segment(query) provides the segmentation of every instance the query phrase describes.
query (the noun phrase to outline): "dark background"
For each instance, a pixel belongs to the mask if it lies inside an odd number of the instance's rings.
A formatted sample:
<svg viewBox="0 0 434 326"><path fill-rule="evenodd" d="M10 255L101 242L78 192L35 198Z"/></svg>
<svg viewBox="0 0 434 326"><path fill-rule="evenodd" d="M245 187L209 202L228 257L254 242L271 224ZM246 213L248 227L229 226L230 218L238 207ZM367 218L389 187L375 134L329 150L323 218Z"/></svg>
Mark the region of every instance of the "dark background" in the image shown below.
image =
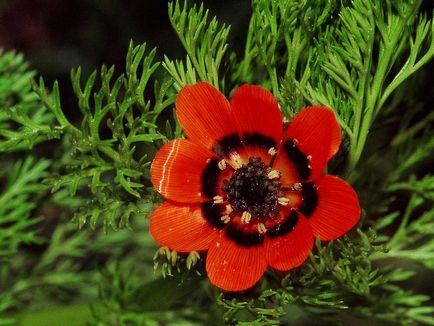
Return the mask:
<svg viewBox="0 0 434 326"><path fill-rule="evenodd" d="M167 1L163 0L76 0L72 1L58 0L0 0L0 47L6 50L15 49L23 53L34 68L50 82L58 79L61 85L68 82L70 69L80 65L88 73L94 69L98 69L103 64L123 67L129 41L133 40L135 44L146 42L150 48L157 47L159 59L165 54L173 58L185 56L181 45L169 22L167 11ZM250 0L234 0L222 1L204 0L204 6L210 10L211 16L216 16L220 22L232 25L230 40L231 49L241 53L244 45L244 34L247 29L250 16ZM189 6L195 3L201 4L201 1L188 1Z"/></svg>
<svg viewBox="0 0 434 326"><path fill-rule="evenodd" d="M56 80L60 83L62 98L67 107L67 111L71 111L70 104L74 103L74 96L70 84L69 75L71 68L81 66L86 77L93 69L99 69L102 64L115 65L118 73L122 74L129 41L133 40L135 44L146 42L149 48L158 47L157 57L161 59L165 54L172 58L185 58L182 46L170 24L168 17L166 0L75 0L71 1L59 0L0 0L0 49L7 50L14 49L23 53L33 68L50 84ZM217 16L219 22L231 25L231 29L229 41L231 50L242 56L251 11L250 0L189 0L188 5L203 3L205 8L209 9L211 16ZM433 0L424 0L421 11L431 17L434 6Z"/></svg>

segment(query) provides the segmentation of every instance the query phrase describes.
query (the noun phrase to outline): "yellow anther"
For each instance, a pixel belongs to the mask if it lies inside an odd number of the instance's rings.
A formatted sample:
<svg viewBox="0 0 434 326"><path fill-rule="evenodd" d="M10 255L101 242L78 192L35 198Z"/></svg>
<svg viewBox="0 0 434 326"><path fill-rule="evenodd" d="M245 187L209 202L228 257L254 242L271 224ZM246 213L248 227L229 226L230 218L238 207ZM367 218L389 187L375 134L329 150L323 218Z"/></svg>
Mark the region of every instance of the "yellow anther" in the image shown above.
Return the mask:
<svg viewBox="0 0 434 326"><path fill-rule="evenodd" d="M257 226L258 231L260 234L264 234L268 231L267 230L264 224L262 223L258 223Z"/></svg>
<svg viewBox="0 0 434 326"><path fill-rule="evenodd" d="M278 170L270 170L272 171L268 172L267 177L270 179L274 179L279 178L281 174L280 173Z"/></svg>
<svg viewBox="0 0 434 326"><path fill-rule="evenodd" d="M251 218L251 214L249 212L245 211L242 214L241 218L241 222L245 224L248 224L250 222Z"/></svg>
<svg viewBox="0 0 434 326"><path fill-rule="evenodd" d="M218 195L213 197L214 204L219 204L223 203L223 197Z"/></svg>
<svg viewBox="0 0 434 326"><path fill-rule="evenodd" d="M242 167L242 162L240 158L239 157L235 157L233 160L233 167L236 169L238 169Z"/></svg>
<svg viewBox="0 0 434 326"><path fill-rule="evenodd" d="M225 208L226 208L225 211L226 214L231 214L233 212L233 208L232 207L230 204L227 204Z"/></svg>
<svg viewBox="0 0 434 326"><path fill-rule="evenodd" d="M277 151L276 148L272 147L268 150L268 154L271 156L272 156L276 155Z"/></svg>
<svg viewBox="0 0 434 326"><path fill-rule="evenodd" d="M225 170L227 166L226 162L223 158L220 162L219 160L218 166L220 170Z"/></svg>
<svg viewBox="0 0 434 326"><path fill-rule="evenodd" d="M226 224L230 222L231 219L229 215L225 215L221 216L220 220L221 218L221 222L222 221Z"/></svg>
<svg viewBox="0 0 434 326"><path fill-rule="evenodd" d="M302 184L300 183L295 183L292 188L295 190L300 191L302 188Z"/></svg>
<svg viewBox="0 0 434 326"><path fill-rule="evenodd" d="M284 197L280 197L279 199L278 197L278 202L279 204L284 206L288 205L290 201L289 199Z"/></svg>

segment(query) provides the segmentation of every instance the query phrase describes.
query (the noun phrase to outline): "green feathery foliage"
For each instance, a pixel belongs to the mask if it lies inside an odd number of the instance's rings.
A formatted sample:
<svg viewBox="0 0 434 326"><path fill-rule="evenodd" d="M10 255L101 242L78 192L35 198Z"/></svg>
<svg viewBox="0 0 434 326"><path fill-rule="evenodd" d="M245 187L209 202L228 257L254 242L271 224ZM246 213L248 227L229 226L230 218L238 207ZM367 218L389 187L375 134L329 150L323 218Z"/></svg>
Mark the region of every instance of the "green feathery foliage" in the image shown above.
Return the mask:
<svg viewBox="0 0 434 326"><path fill-rule="evenodd" d="M35 89L46 107L55 115L70 146L65 171L47 180L54 192L60 189L67 188L72 196L80 194L88 198L75 215L74 219L80 227L87 223L93 228L97 227L98 220L102 219L105 228L110 227L114 229L128 225L131 215L143 215L153 207L147 203L152 203L156 198L149 181L149 165L156 147L172 135L163 135L157 128L157 118L174 100L174 92L169 91L173 81L164 77L162 82L155 81L153 88L149 89L150 78L161 63L154 62L155 49L145 55L145 45L134 46L131 42L126 61L126 74L114 78L114 67L101 67L100 80L96 85L97 71L93 72L85 83L81 85L81 68L71 71L72 85L78 100L78 107L82 115L82 124L78 127L69 122L62 111L57 83L53 86L52 94L48 93L42 79ZM166 128L171 134L171 128L169 123Z"/></svg>
<svg viewBox="0 0 434 326"><path fill-rule="evenodd" d="M362 173L353 172L357 163L362 172L379 163L372 154L371 161L359 163L370 128L383 109L389 117L397 107L397 100L389 101L393 91L434 56L433 34L433 21L417 15L420 2L386 3L382 5L372 2L333 3L268 1L253 1L253 14L247 37L245 56L237 65L232 57L233 72L229 82L220 76L220 86L228 84L230 90L245 82L268 85L279 98L282 108L287 115L292 116L305 104L322 104L334 108L346 133L348 171L352 172L351 179L367 191L376 190L378 195L373 206L384 209L391 199L390 192L404 189L416 193L425 198L410 202L406 212L390 212L379 221L373 219L381 210L366 210L374 217L365 217L366 223L370 224L378 231L400 219L398 228L390 235L361 231L322 247L317 242L317 250L306 265L278 283L279 277L271 275L261 286L265 291L246 301L241 297L229 300L222 297L219 301L226 311L224 320L231 324L278 324L293 321L302 314L324 315L325 320L337 322L343 318L407 324L421 323L434 324L433 309L429 304L430 296L413 293L400 287L402 283L415 276L415 271L392 266L384 267L382 260L411 259L431 268L433 260L431 227L434 220L432 205L417 216L414 222L409 223L409 216L432 196L431 176L426 176L419 182L396 181L431 152L433 132L428 128L432 119L428 117L423 124L414 122L415 113L402 122L394 144L411 146L406 156L401 156L402 165L396 168L394 183L384 186L384 174L378 174L377 179L366 184L361 178ZM210 26L202 7L189 9L177 3L168 10L173 24L188 54L185 64L180 61L175 66L167 57L165 67L180 86L202 80L216 84L199 64L191 63L201 48L196 28L186 28L185 18L190 17L192 26ZM161 262L163 276L172 276L173 268L182 275L183 263L188 258L162 247L155 257ZM202 60L213 62L221 57L214 52L202 53ZM219 32L203 35L202 45L215 40ZM414 142L420 142L424 149L415 150ZM417 132L426 129L422 140ZM397 148L391 147L391 155L396 155ZM287 309L299 311L292 316ZM226 43L226 35L219 40ZM409 139L401 139L409 132ZM407 59L402 59L407 52Z"/></svg>
<svg viewBox="0 0 434 326"><path fill-rule="evenodd" d="M3 259L11 259L11 256L17 252L18 246L22 243L36 243L41 241L36 234L36 230L30 230L30 227L37 223L40 219L31 216L32 211L36 206L37 201L36 197L47 188L39 183L41 179L47 176L46 170L49 164L48 160L41 160L36 163L32 157L29 157L23 162L18 161L3 172L4 174L7 170L8 175L2 177L6 178L4 191L0 194L0 263Z"/></svg>
<svg viewBox="0 0 434 326"><path fill-rule="evenodd" d="M30 79L34 74L20 56L12 52L0 54L0 152L5 163L0 214L0 313L8 313L7 318L0 317L0 324L31 320L56 320L47 308L50 304L69 305L64 311L87 320L91 325L222 325L283 325L314 322L328 324L348 323L373 324L434 325L433 298L421 289L412 289L412 281L434 270L434 177L427 167L433 162L434 137L432 104L420 100L422 92L427 90L423 68L434 56L434 21L419 10L422 0L376 1L252 0L252 15L246 35L246 45L242 57L230 51L228 26L221 24L202 6L176 2L169 4L169 19L186 52L185 61L166 57L159 63L155 49L147 52L145 45L129 46L124 74L115 77L115 67L104 67L84 78L79 67L71 72L72 87L77 98L78 122L67 120L57 82L49 89L41 78L31 89ZM328 167L336 174L345 175L357 190L364 212L358 228L341 239L327 243L317 242L310 258L303 266L285 275L269 271L257 287L246 293L222 294L210 285L204 274L204 254L195 252L184 254L156 246L148 233L145 218L161 200L150 183L149 166L156 151L169 139L182 137L182 131L173 113L173 103L177 92L182 86L199 81L211 82L228 96L242 83L260 84L272 90L287 118L292 118L304 105L321 104L334 109L344 132L343 148ZM55 210L56 220L49 235L39 234L45 229L39 211L47 218L47 208ZM36 262L28 263L29 253L19 244L36 244L44 243ZM55 147L42 155L38 148L48 141ZM91 311L82 307L90 302Z"/></svg>
<svg viewBox="0 0 434 326"><path fill-rule="evenodd" d="M175 82L175 85L178 90L183 86L187 84L192 84L198 81L206 81L218 88L223 85L223 79L221 75L221 64L228 47L227 40L230 28L224 25L219 26L216 17L208 21L209 11L204 9L202 3L198 8L195 6L188 10L186 1L182 7L178 1L174 3L169 3L169 19L187 53L185 62L177 60L170 60L166 55L163 65Z"/></svg>
<svg viewBox="0 0 434 326"><path fill-rule="evenodd" d="M62 314L54 315L44 310L49 304L60 305L78 298L77 304L63 310L65 314L70 313L79 319L83 316L91 317L88 301L97 296L100 264L113 264L122 257L122 261L144 262L142 271L148 275L141 280L152 281L152 259L155 245L147 233L142 214L133 222L134 230L120 231L108 238L96 224L93 232L86 230L76 233L76 226L70 223L72 214L86 203L82 196L89 192L81 183L78 187L81 195L71 196L69 184L63 184L50 196L49 191L54 182L81 164L86 168L87 163L75 159L71 154L75 149L71 141L86 134L71 124L61 110L58 84L55 84L51 93L47 92L42 80L39 85L33 84L37 92L32 91L31 79L34 73L28 70L28 64L23 61L22 56L9 52L0 55L0 62L9 64L0 74L1 107L3 135L16 135L1 140L3 165L0 176L2 184L0 218L0 325L19 324L36 324L57 323ZM129 49L132 57L143 56L144 46ZM141 203L137 210L150 211L154 204ZM131 90L140 83L130 75L129 81ZM131 143L137 143L137 132L130 135ZM133 119L131 123L138 124L135 130L143 130L142 124ZM43 141L49 141L53 150L48 147L41 148ZM25 309L43 309L37 315ZM157 93L157 105L165 105ZM52 155L53 161L46 160L41 155ZM12 114L18 107L21 115ZM156 83L155 90L160 93L160 87ZM130 119L131 113L125 113L126 119ZM89 257L99 257L95 262ZM88 147L93 145L82 140ZM11 315L15 310L22 313ZM52 139L63 138L53 143ZM75 174L69 178L74 181ZM152 113L149 119L155 119ZM25 159L20 158L28 153Z"/></svg>
<svg viewBox="0 0 434 326"><path fill-rule="evenodd" d="M29 81L34 77L34 72L28 69L28 64L23 61L22 55L11 52L2 53L0 49L0 106L2 109L0 112L0 153L29 149L35 145L48 139L59 138L59 132L55 126L50 126L53 119L52 114L42 105L38 101L37 95L31 91L32 87Z"/></svg>
<svg viewBox="0 0 434 326"><path fill-rule="evenodd" d="M361 156L369 130L375 118L387 103L388 98L399 85L425 64L434 56L433 21L417 14L421 1L386 1L381 4L375 1L331 2L320 3L312 1L273 1L255 0L253 4L253 11L244 58L241 62L239 78L244 82L270 83L274 94L281 98L283 111L292 116L305 104L321 104L333 108L338 114L341 125L349 139L348 170L353 170ZM261 66L266 73L264 80L258 79L256 72ZM254 70L256 79L249 76Z"/></svg>
<svg viewBox="0 0 434 326"><path fill-rule="evenodd" d="M46 188L39 183L41 179L46 176L46 169L50 161L42 160L36 163L33 158L29 157L23 162L18 161L10 164L2 173L8 172L8 176L2 175L2 180L5 184L5 188L0 195L0 282L0 291L2 295L0 299L0 324L7 324L12 321L1 318L1 313L14 306L15 300L14 291L10 291L10 283L11 275L9 275L10 268L17 256L20 244L34 244L40 243L44 240L38 236L35 226L42 218L33 216L32 212L35 208L37 204L37 199Z"/></svg>

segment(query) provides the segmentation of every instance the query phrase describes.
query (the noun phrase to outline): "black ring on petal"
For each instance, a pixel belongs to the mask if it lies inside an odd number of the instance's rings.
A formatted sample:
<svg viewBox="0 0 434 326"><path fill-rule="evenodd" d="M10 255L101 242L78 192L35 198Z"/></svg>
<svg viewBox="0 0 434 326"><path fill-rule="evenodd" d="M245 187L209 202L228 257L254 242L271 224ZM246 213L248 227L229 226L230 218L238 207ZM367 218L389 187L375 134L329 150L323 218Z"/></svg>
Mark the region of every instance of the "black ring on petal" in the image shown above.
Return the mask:
<svg viewBox="0 0 434 326"><path fill-rule="evenodd" d="M244 145L248 145L261 147L267 149L273 147L277 148L277 143L270 137L267 136L260 133L247 133L243 135L242 140L238 134L233 134L226 136L220 140L216 142L212 149L215 153L221 157L225 157L232 152L233 152L240 148Z"/></svg>
<svg viewBox="0 0 434 326"><path fill-rule="evenodd" d="M309 217L316 209L318 205L318 196L316 187L314 183L310 182L307 182L302 184L302 188L301 192L302 198L302 203L298 209L304 216Z"/></svg>
<svg viewBox="0 0 434 326"><path fill-rule="evenodd" d="M232 134L227 136L216 142L212 149L215 153L221 157L225 157L230 153L235 151L242 146L241 140L238 134Z"/></svg>
<svg viewBox="0 0 434 326"><path fill-rule="evenodd" d="M236 224L232 223L230 223L225 230L227 237L236 242L238 245L246 247L254 246L262 243L264 239L264 236L257 231L250 232L246 232L243 228L239 228Z"/></svg>
<svg viewBox="0 0 434 326"><path fill-rule="evenodd" d="M268 149L272 147L276 148L277 146L276 142L271 138L267 136L260 133L247 133L243 135L243 139L242 140L245 145L258 146L268 150Z"/></svg>
<svg viewBox="0 0 434 326"><path fill-rule="evenodd" d="M292 210L282 223L280 223L275 226L267 231L267 236L271 238L284 235L290 232L294 229L298 222L299 216L297 212Z"/></svg>
<svg viewBox="0 0 434 326"><path fill-rule="evenodd" d="M220 229L224 228L227 225L221 220L222 212L222 205L220 204L215 204L214 202L210 201L209 202L205 202L201 204L202 215L211 226Z"/></svg>
<svg viewBox="0 0 434 326"><path fill-rule="evenodd" d="M218 179L219 175L221 171L218 165L219 161L218 159L211 159L208 163L201 175L201 185L202 193L209 198L213 198L216 194Z"/></svg>
<svg viewBox="0 0 434 326"><path fill-rule="evenodd" d="M288 157L294 164L296 168L298 177L303 181L309 179L311 172L309 165L309 161L304 153L299 150L294 139L289 139L284 142L283 147L284 152L286 153Z"/></svg>

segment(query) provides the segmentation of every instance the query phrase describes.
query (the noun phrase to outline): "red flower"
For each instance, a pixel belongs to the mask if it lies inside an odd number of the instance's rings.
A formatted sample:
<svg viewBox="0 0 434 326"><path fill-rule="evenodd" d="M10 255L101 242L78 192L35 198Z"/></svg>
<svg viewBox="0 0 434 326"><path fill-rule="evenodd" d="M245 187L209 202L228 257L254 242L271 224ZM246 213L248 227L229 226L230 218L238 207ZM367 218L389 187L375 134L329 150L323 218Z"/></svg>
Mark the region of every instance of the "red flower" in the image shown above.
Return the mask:
<svg viewBox="0 0 434 326"><path fill-rule="evenodd" d="M279 271L287 271L301 265L307 258L312 248L315 235L322 240L336 239L351 229L359 221L360 209L358 199L352 187L337 177L324 174L323 170L330 159L337 152L341 142L340 128L332 110L318 106L306 108L299 112L284 133L281 113L278 104L270 92L258 86L246 85L239 87L234 94L231 103L216 89L208 83L200 83L182 88L176 100L176 114L188 139L176 139L165 144L156 155L151 167L151 180L157 191L168 199L152 214L150 232L158 243L179 252L200 251L208 250L206 261L207 274L213 284L226 291L242 291L256 284L268 266Z"/></svg>

